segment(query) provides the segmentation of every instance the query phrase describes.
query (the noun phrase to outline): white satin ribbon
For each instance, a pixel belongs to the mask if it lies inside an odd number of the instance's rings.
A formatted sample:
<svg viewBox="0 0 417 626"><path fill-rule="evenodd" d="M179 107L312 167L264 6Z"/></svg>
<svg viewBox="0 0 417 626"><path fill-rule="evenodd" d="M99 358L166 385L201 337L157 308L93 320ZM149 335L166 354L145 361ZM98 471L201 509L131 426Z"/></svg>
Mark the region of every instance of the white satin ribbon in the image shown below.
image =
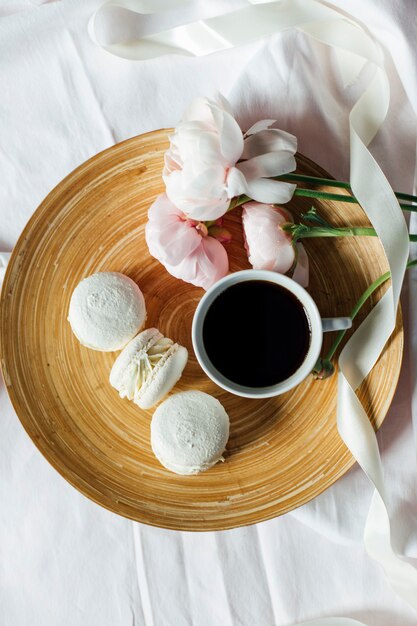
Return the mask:
<svg viewBox="0 0 417 626"><path fill-rule="evenodd" d="M358 22L316 0L272 0L258 3L254 0L245 7L225 15L196 22L131 41L132 32L140 36L142 5L121 0L116 6L131 9L134 25L130 25L130 40L115 41L107 36L110 29L95 28L97 12L90 22L90 31L95 41L111 53L137 60L149 59L172 53L190 56L198 56L244 44L294 27L315 39L338 50L339 67L346 83L353 81L364 64L372 64L373 76L367 88L354 106L349 116L351 145L351 186L379 236L387 256L392 276L391 287L346 344L339 358L337 423L340 435L375 487L365 529L364 540L368 554L382 565L391 584L398 594L417 610L417 571L394 553L391 546L389 518L385 501L383 476L376 436L364 409L355 392L375 363L395 326L396 314L409 248L407 228L397 200L387 180L367 147L383 122L389 106L390 92L381 47ZM362 623L346 618L329 618L305 622L303 626L354 626ZM179 6L179 1L173 0L168 5L173 9Z"/></svg>
<svg viewBox="0 0 417 626"><path fill-rule="evenodd" d="M0 252L0 287L2 283L4 278L7 265L8 262L10 258L10 253L2 252Z"/></svg>

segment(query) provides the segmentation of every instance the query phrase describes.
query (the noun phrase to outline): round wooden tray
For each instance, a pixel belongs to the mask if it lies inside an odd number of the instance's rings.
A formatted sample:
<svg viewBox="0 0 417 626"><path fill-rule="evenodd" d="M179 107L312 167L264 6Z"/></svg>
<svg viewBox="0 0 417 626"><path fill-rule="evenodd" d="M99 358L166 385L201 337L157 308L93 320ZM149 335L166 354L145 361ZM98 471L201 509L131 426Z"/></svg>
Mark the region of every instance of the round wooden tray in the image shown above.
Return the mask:
<svg viewBox="0 0 417 626"><path fill-rule="evenodd" d="M15 410L27 432L48 461L75 487L97 503L117 513L148 524L173 529L201 531L230 528L255 523L290 511L321 493L350 468L354 461L339 437L336 426L336 376L321 382L310 377L295 390L272 400L249 400L236 397L215 386L198 366L192 349L190 332L193 313L203 291L170 276L160 264L149 256L143 233L148 209L157 194L163 191L161 172L168 131L163 130L130 139L93 157L63 180L46 198L27 225L14 250L2 289L0 313L1 359L5 382ZM71 292L81 279L97 271L120 271L137 281L145 296L148 314L147 326L156 326L166 335L188 347L190 357L183 376L173 391L199 389L218 397L231 417L231 433L225 461L199 476L180 477L165 470L152 455L149 438L152 411L144 411L120 397L107 381L116 354L91 351L78 344L66 319ZM305 244L310 258L311 274L310 290L323 316L348 315L359 294L388 267L380 243L376 238L308 239ZM382 423L394 393L399 374L403 345L402 321L399 316L397 329L373 370L359 391L375 427ZM322 216L332 223L366 225L366 217L357 205L314 201ZM234 236L228 247L231 271L249 267L243 248L239 210L227 215L227 224ZM298 154L299 171L313 175L326 176L322 169ZM296 198L289 206L295 216L312 205L312 200ZM369 304L365 314L382 294L379 290Z"/></svg>

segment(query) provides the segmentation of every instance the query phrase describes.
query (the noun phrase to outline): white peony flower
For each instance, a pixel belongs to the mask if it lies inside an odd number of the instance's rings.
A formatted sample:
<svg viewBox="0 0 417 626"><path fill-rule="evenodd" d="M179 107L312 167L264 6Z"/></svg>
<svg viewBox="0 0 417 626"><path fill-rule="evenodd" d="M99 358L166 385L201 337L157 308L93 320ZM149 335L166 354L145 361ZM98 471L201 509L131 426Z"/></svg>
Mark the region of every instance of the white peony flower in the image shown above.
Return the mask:
<svg viewBox="0 0 417 626"><path fill-rule="evenodd" d="M295 170L296 165L294 156L297 146L295 137L283 131L268 128L275 120L265 120L258 122L244 135L234 117L229 103L220 94L215 101L204 98L194 100L170 138L170 148L166 153L163 174L167 195L171 202L190 218L202 221L216 220L226 213L233 197L243 194L261 202L272 203L285 203L291 199L296 185L269 179Z"/></svg>

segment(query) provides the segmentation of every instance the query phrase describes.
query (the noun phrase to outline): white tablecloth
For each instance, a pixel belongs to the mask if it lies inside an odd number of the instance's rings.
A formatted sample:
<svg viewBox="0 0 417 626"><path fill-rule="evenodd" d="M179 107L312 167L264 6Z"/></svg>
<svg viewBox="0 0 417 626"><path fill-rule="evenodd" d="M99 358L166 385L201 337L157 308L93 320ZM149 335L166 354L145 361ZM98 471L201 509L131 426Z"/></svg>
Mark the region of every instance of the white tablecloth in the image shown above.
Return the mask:
<svg viewBox="0 0 417 626"><path fill-rule="evenodd" d="M363 551L362 533L372 488L357 466L320 497L286 516L251 527L216 533L181 533L152 528L123 519L95 505L67 484L46 462L24 432L0 384L0 626L81 626L285 626L316 617L338 615L360 619L370 626L416 626L417 614L395 596L381 570ZM288 31L269 40L198 59L168 57L142 64L113 57L89 42L87 20L98 4L95 0L66 0L48 3L0 0L0 250L10 250L30 215L50 189L83 160L118 141L149 130L175 125L191 97L222 92L230 99L244 127L261 118L277 118L281 127L298 135L300 150L339 178L348 178L348 112L363 84L342 87L331 52L322 45L309 42L303 35ZM393 102L386 122L373 144L373 151L395 190L413 191L416 155L417 65L415 0L394 3L390 0L339 0L333 4L359 17L388 49ZM392 517L395 549L410 559L417 560L417 475L413 418L417 420L416 377L417 353L417 276L409 274L402 298L406 329L406 348L400 383L389 415L379 434ZM194 2L187 16L207 15L239 4L240 0Z"/></svg>

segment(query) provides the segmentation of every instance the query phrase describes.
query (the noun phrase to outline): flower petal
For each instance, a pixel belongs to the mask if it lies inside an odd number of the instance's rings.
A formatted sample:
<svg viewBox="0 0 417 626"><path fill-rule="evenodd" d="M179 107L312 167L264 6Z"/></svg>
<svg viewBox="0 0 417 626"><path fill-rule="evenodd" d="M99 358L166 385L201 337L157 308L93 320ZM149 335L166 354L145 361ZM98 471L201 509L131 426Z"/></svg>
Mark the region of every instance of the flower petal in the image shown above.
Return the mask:
<svg viewBox="0 0 417 626"><path fill-rule="evenodd" d="M203 132L205 133L200 133L198 147L198 151L195 152L194 158L196 158L203 163L208 164L215 163L219 161L220 149L220 143L218 135L215 133ZM226 163L224 161L221 166L226 167Z"/></svg>
<svg viewBox="0 0 417 626"><path fill-rule="evenodd" d="M193 99L183 115L182 122L193 121L199 121L204 122L210 125L213 125L213 118L211 113L210 106L211 101L205 97L198 97Z"/></svg>
<svg viewBox="0 0 417 626"><path fill-rule="evenodd" d="M173 266L165 264L166 270L175 277L207 290L216 282L226 275L229 267L227 253L221 243L209 236L201 239L201 245L179 265Z"/></svg>
<svg viewBox="0 0 417 626"><path fill-rule="evenodd" d="M274 219L274 224L281 225L285 223L294 221L291 213L286 208L268 203L260 203L256 201L248 201L241 206L246 213L251 211L251 218L260 217L263 219L265 214Z"/></svg>
<svg viewBox="0 0 417 626"><path fill-rule="evenodd" d="M268 177L279 176L290 172L296 170L296 162L293 154L287 151L282 151L278 152L269 152L239 163L236 167L242 172L248 181L263 177Z"/></svg>
<svg viewBox="0 0 417 626"><path fill-rule="evenodd" d="M229 199L239 195L244 194L247 190L247 185L245 177L242 173L237 167L232 167L229 171L227 175L226 186L227 184L227 192Z"/></svg>
<svg viewBox="0 0 417 626"><path fill-rule="evenodd" d="M276 120L268 119L264 119L266 120L261 120L252 125L245 133L244 135L245 137L249 137L250 135L258 133L262 130L269 128L272 124L276 122Z"/></svg>
<svg viewBox="0 0 417 626"><path fill-rule="evenodd" d="M292 276L293 280L297 282L303 287L307 287L309 283L309 261L308 256L304 247L301 243L296 243L297 255L297 262Z"/></svg>
<svg viewBox="0 0 417 626"><path fill-rule="evenodd" d="M205 237L202 241L202 245L199 250L199 259L200 271L204 273L206 277L202 286L207 289L227 274L229 267L229 263L227 253L223 245L215 239L211 237Z"/></svg>
<svg viewBox="0 0 417 626"><path fill-rule="evenodd" d="M217 107L212 105L211 108L212 114L216 124L220 140L220 149L222 155L229 166L234 166L241 156L244 146L242 131L233 116Z"/></svg>
<svg viewBox="0 0 417 626"><path fill-rule="evenodd" d="M161 194L154 203L148 212L149 220L145 228L145 236L150 254L164 264L168 263L172 265L176 265L180 263L200 245L201 241L201 236L194 226L180 217L180 212L172 204L168 199L165 194Z"/></svg>
<svg viewBox="0 0 417 626"><path fill-rule="evenodd" d="M248 159L265 153L283 150L288 151L294 154L297 149L297 138L289 133L278 129L267 129L251 135L244 140L244 149L241 158L244 159Z"/></svg>
<svg viewBox="0 0 417 626"><path fill-rule="evenodd" d="M214 220L220 218L227 210L230 204L229 195L224 179L224 169L219 165L215 163L196 173L192 171L192 166L184 168L181 172L174 171L168 178L166 182L166 191L167 195L174 204L190 218L200 221Z"/></svg>
<svg viewBox="0 0 417 626"><path fill-rule="evenodd" d="M213 162L209 165L203 166L201 168L185 167L182 172L182 183L185 197L191 196L197 200L200 198L211 198L209 199L220 198L225 192L225 181L224 168L219 164Z"/></svg>
<svg viewBox="0 0 417 626"><path fill-rule="evenodd" d="M219 92L218 91L214 99L214 100L219 106L221 108L228 113L233 116L233 110L231 105L225 97Z"/></svg>
<svg viewBox="0 0 417 626"><path fill-rule="evenodd" d="M247 182L247 195L256 200L262 203L285 203L291 200L292 197L297 185L278 181L271 180L263 178L258 179Z"/></svg>
<svg viewBox="0 0 417 626"><path fill-rule="evenodd" d="M158 221L162 223L169 217L173 217L178 219L182 217L182 213L167 197L166 193L161 193L155 200L151 206L148 211L148 217L149 219Z"/></svg>

